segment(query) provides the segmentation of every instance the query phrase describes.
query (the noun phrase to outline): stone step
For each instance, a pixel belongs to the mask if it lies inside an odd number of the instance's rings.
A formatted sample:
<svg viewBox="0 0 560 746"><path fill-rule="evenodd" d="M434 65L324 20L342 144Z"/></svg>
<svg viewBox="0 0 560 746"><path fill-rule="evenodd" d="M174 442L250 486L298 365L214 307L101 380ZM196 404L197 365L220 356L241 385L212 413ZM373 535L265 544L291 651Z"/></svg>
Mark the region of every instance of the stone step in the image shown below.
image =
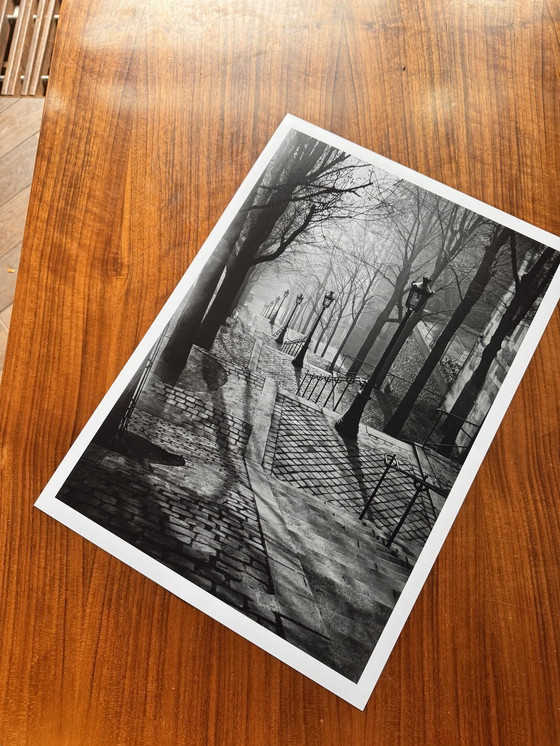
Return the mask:
<svg viewBox="0 0 560 746"><path fill-rule="evenodd" d="M411 562L395 548L386 547L379 536L375 534L371 527L337 506L327 505L322 499L301 490L290 483L283 482L268 474L269 481L272 487L276 486L280 503L282 494L289 492L294 498L299 499L306 505L306 512L311 513L318 544L324 546L329 543L340 544L346 552L355 556L368 556L369 560L376 563L380 571L389 570L395 574L400 581L406 581L411 569ZM289 526L292 531L305 530L306 520L299 521L295 520L296 525ZM333 527L336 523L338 538L333 533Z"/></svg>

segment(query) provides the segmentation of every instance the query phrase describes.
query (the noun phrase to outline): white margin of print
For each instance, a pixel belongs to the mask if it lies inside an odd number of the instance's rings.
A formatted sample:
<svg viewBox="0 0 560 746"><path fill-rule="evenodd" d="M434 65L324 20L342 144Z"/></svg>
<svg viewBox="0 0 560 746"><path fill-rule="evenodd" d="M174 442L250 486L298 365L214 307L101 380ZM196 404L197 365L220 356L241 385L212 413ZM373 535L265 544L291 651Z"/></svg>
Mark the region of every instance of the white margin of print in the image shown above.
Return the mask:
<svg viewBox="0 0 560 746"><path fill-rule="evenodd" d="M560 251L560 238L399 164L296 117L287 115L271 138L186 272L122 370L74 442L35 503L41 510L179 597L210 616L356 707L364 708L471 485L483 459L560 297L560 270L556 273L540 305L481 429L387 623L358 682L354 683L229 606L57 499L57 494L108 413L178 307L189 287L193 285L213 250L288 132L294 129L332 145L352 155L555 249Z"/></svg>

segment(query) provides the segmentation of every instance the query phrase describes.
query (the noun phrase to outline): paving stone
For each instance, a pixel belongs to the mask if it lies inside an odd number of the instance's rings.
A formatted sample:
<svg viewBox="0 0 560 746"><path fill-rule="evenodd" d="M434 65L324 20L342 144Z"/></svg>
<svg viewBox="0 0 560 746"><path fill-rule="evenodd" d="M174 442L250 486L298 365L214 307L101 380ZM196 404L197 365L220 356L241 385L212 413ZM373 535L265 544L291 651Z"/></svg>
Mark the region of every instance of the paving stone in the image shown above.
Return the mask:
<svg viewBox="0 0 560 746"><path fill-rule="evenodd" d="M236 608L241 609L246 604L246 599L239 593L228 588L222 586L218 586L215 590L215 594L222 600Z"/></svg>

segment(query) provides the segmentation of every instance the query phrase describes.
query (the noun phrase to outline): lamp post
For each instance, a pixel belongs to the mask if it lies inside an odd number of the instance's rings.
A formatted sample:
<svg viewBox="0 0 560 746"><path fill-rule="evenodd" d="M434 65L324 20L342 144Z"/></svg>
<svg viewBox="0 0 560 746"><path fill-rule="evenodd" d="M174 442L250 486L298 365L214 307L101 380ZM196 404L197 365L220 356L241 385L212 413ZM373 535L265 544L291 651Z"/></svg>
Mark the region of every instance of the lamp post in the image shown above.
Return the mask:
<svg viewBox="0 0 560 746"><path fill-rule="evenodd" d="M282 297L278 296L280 303L279 303L269 319L271 326L275 323L277 316L284 302L290 293L289 289L286 289Z"/></svg>
<svg viewBox="0 0 560 746"><path fill-rule="evenodd" d="M384 380L406 339L403 335L403 333L410 318L413 314L419 315L428 299L434 294L430 287L430 278L424 277L421 283L420 282L412 283L410 290L405 303L406 307L406 311L394 334L391 339L377 364L371 376L374 382L374 388L379 388Z"/></svg>
<svg viewBox="0 0 560 746"><path fill-rule="evenodd" d="M413 313L420 313L428 299L434 294L430 287L430 278L424 277L422 282L412 282L405 304L406 312L377 365L373 372L357 395L347 411L335 424L335 428L339 434L349 439L355 440L358 433L360 421L364 410L373 390L376 386L378 379L385 368L401 335L406 324Z"/></svg>
<svg viewBox="0 0 560 746"><path fill-rule="evenodd" d="M334 294L332 290L324 296L321 309L315 322L310 332L295 358L292 361L292 365L296 368L302 368L306 353L308 349L313 335L325 310L331 305L335 298Z"/></svg>
<svg viewBox="0 0 560 746"><path fill-rule="evenodd" d="M278 296L269 304L269 309L267 315L267 317L270 321L270 318L273 312L275 305L279 302L280 302L281 298L282 297Z"/></svg>
<svg viewBox="0 0 560 746"><path fill-rule="evenodd" d="M282 345L284 342L284 338L287 331L290 323L298 307L303 300L303 294L299 293L296 297L294 306L287 320L282 328L278 334L275 340L278 345Z"/></svg>

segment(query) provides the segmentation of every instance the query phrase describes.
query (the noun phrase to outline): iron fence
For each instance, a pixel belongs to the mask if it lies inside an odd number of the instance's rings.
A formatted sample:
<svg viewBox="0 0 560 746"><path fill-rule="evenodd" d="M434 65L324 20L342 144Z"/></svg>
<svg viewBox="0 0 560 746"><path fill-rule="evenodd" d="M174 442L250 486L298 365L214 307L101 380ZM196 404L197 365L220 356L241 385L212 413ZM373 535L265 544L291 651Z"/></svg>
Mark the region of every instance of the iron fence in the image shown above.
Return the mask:
<svg viewBox="0 0 560 746"><path fill-rule="evenodd" d="M354 376L326 375L306 371L300 379L296 394L297 395L323 407L331 409L333 411L337 411L340 404L347 391L352 387L357 385L360 387L365 383L365 379Z"/></svg>
<svg viewBox="0 0 560 746"><path fill-rule="evenodd" d="M475 423L465 419L439 408L438 407L436 417L423 445L438 451L443 454L461 462L465 459L480 429L482 423ZM445 443L445 435L441 435L440 428L441 421L449 418L461 423L454 443ZM433 439L436 433L439 433L439 438Z"/></svg>
<svg viewBox="0 0 560 746"><path fill-rule="evenodd" d="M135 386L125 412L117 427L118 431L122 432L127 430L129 423L153 366L166 339L166 335L170 325L168 324L148 354L145 360L143 369L139 379Z"/></svg>
<svg viewBox="0 0 560 746"><path fill-rule="evenodd" d="M380 387L384 394L394 398L398 402L402 399L412 384L412 381L395 373L389 372L385 375L385 378ZM342 354L339 359L340 360L335 369L339 374L350 370L354 362L359 362L362 375L369 376L373 371L375 367L371 364L346 354ZM445 392L439 389L433 388L429 386L424 386L418 399L426 406L436 408L440 405ZM351 373L354 377L358 374Z"/></svg>
<svg viewBox="0 0 560 746"><path fill-rule="evenodd" d="M287 354L292 355L296 355L299 350L304 343L307 338L308 337L304 336L294 340L288 340L282 344L281 351Z"/></svg>
<svg viewBox="0 0 560 746"><path fill-rule="evenodd" d="M399 534L406 540L414 542L419 547L423 546L429 535L439 514L432 499L431 491L446 499L449 489L436 483L435 479L427 478L422 469L401 461L393 454L386 454L384 458L384 469L377 482L360 515L360 519L376 517L386 523L388 533L385 544L390 547Z"/></svg>

